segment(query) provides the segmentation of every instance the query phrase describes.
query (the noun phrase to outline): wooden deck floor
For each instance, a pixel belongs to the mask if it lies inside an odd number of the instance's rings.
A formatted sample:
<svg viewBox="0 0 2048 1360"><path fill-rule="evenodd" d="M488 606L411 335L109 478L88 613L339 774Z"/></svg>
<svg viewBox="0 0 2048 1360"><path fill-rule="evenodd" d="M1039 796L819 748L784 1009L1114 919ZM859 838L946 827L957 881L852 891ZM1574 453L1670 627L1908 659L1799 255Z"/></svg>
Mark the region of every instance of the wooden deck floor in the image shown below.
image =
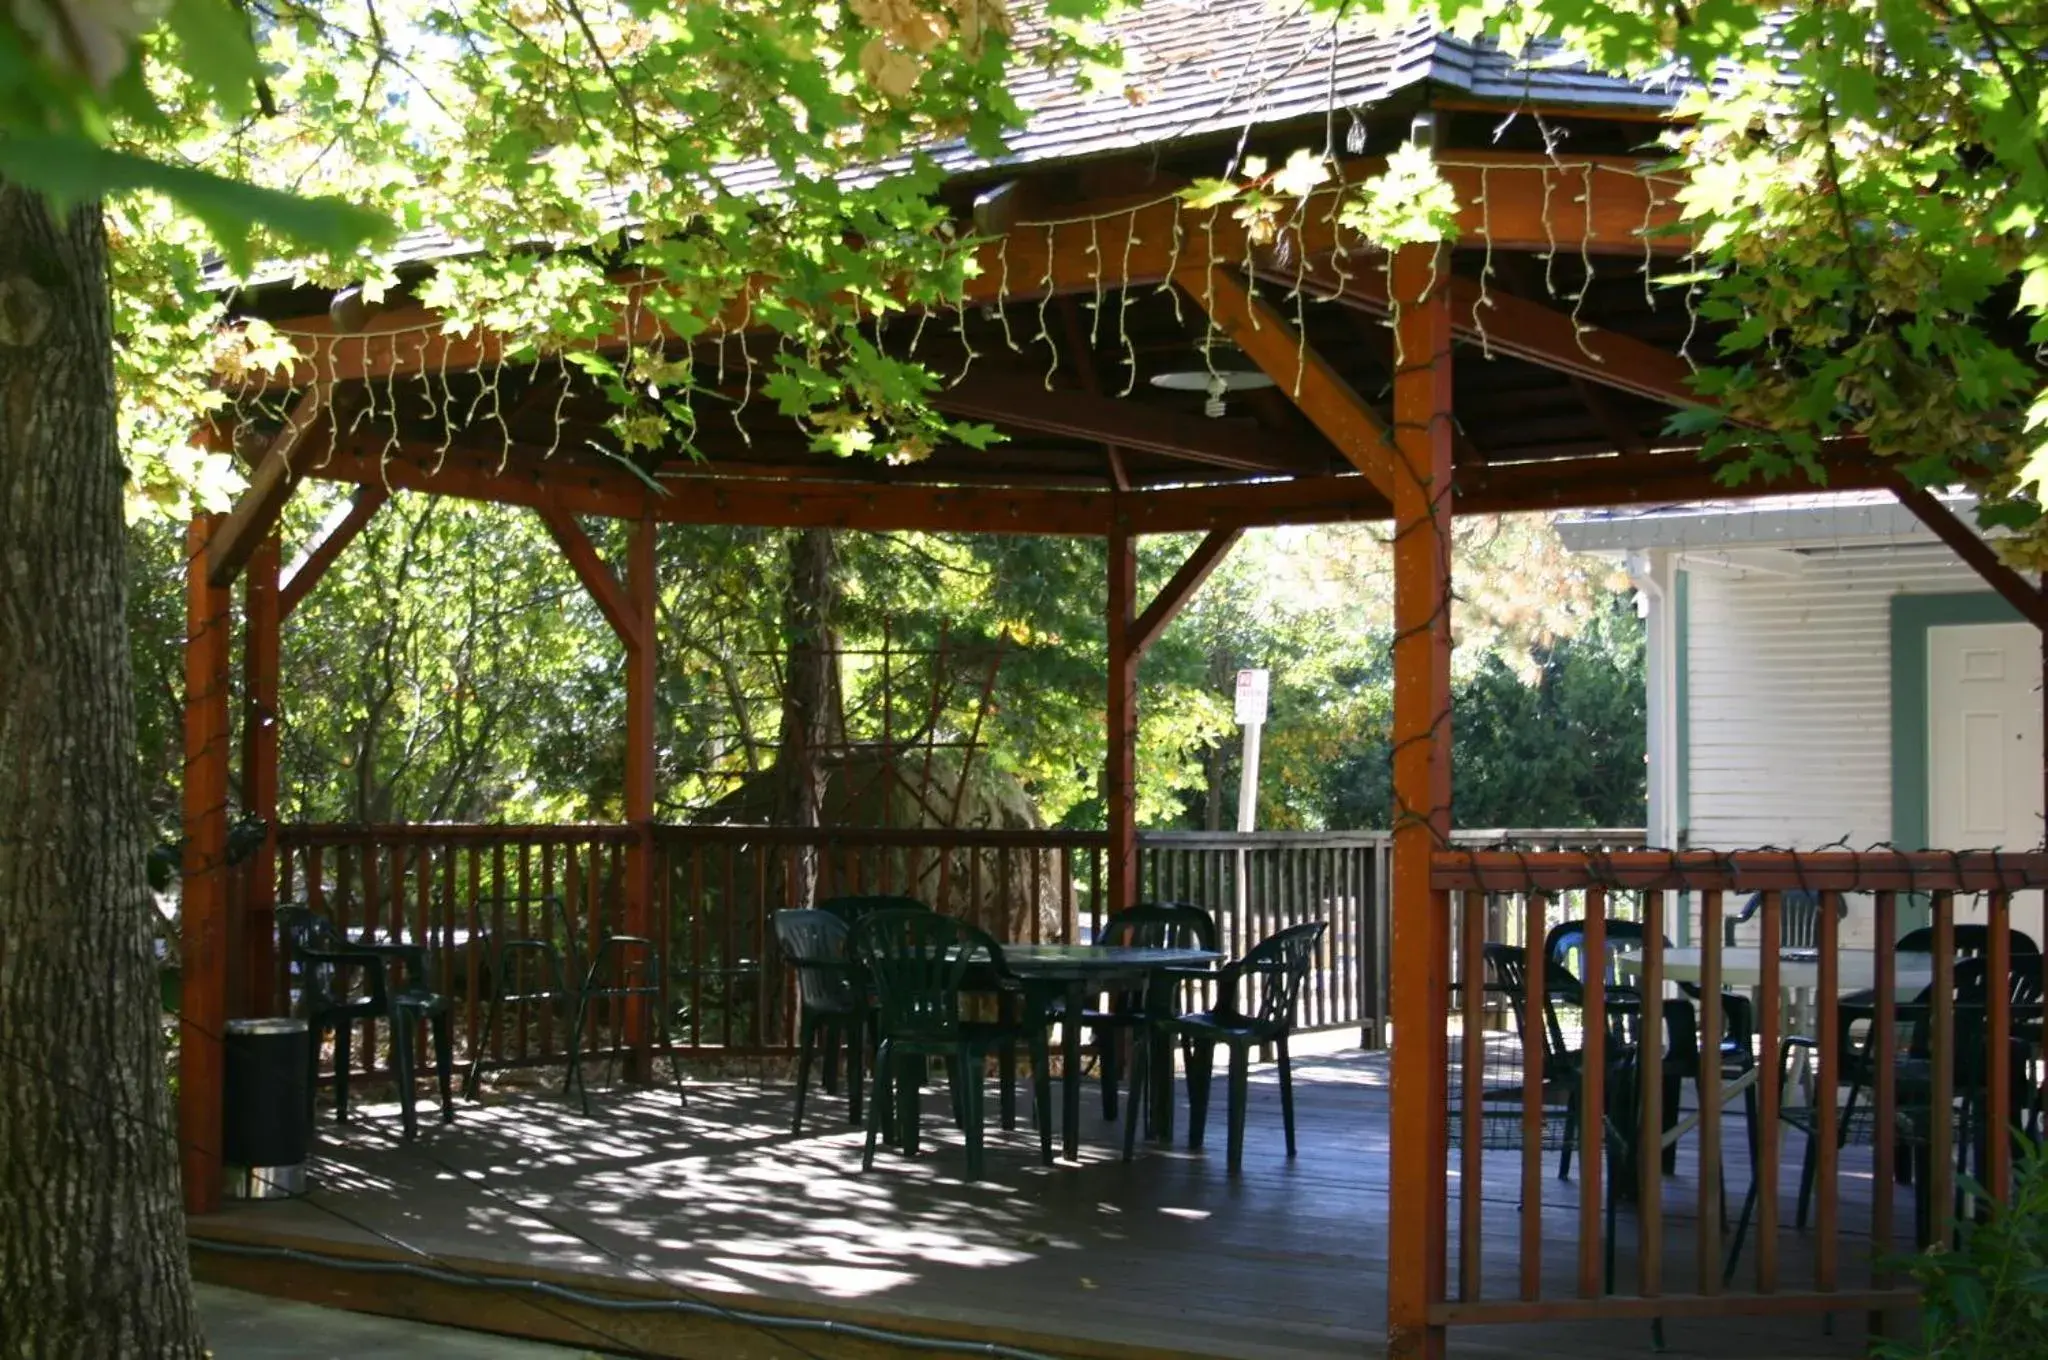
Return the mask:
<svg viewBox="0 0 2048 1360"><path fill-rule="evenodd" d="M301 1201L240 1206L192 1225L193 1237L281 1242L450 1264L462 1272L515 1264L610 1281L644 1295L683 1294L733 1306L980 1336L1055 1355L1228 1357L1239 1360L1380 1354L1383 1348L1386 1226L1388 1092L1383 1058L1353 1053L1297 1061L1301 1155L1284 1157L1274 1073L1255 1069L1244 1175L1225 1175L1220 1084L1208 1150L1148 1150L1129 1166L1118 1161L1091 1086L1082 1161L1042 1167L1029 1133L992 1131L987 1179L969 1184L956 1131L928 1117L925 1154L913 1163L883 1151L872 1174L859 1174L860 1139L836 1098L814 1097L810 1132L792 1137L788 1084L696 1083L681 1110L671 1089L599 1096L591 1118L549 1094L500 1094L401 1146L394 1112L373 1106L341 1132L324 1117L310 1195ZM1667 1323L1672 1354L1762 1359L1862 1355L1863 1319L1845 1315L1828 1337L1816 1319L1719 1317ZM1452 1334L1455 1356L1639 1357L1650 1352L1648 1324L1629 1321L1465 1328ZM1488 1292L1511 1291L1518 1219L1516 1157L1489 1158L1486 1194ZM1544 1177L1548 1288L1568 1294L1577 1184L1557 1181L1553 1153ZM1665 1196L1670 1288L1690 1288L1693 1182L1683 1161ZM194 1257L203 1274L240 1285L308 1293L303 1271L201 1250ZM360 1280L344 1303L399 1312L430 1311L398 1277ZM560 1338L562 1331L520 1322L558 1311L497 1301L473 1324ZM778 1341L761 1333L748 1355L826 1354L821 1335ZM1780 1237L1786 1284L1798 1285L1813 1244L1788 1228ZM1844 1288L1860 1285L1867 1241L1844 1236ZM1633 1280L1634 1217L1624 1208L1619 1235L1624 1286ZM1740 1195L1740 1123L1727 1123L1732 1193ZM1845 1153L1845 1200L1869 1178ZM1787 1145L1784 1185L1796 1184L1796 1145ZM1868 1217L1845 1202L1844 1224L1858 1232ZM664 1353L739 1354L711 1344Z"/></svg>

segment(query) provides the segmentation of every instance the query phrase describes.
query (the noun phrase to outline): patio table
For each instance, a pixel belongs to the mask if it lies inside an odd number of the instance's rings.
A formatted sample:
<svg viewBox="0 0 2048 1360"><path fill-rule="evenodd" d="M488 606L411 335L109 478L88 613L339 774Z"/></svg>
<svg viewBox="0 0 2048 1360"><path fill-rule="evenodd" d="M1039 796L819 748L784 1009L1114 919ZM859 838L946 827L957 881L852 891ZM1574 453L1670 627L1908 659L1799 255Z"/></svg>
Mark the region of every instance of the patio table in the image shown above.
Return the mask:
<svg viewBox="0 0 2048 1360"><path fill-rule="evenodd" d="M1721 951L1721 973L1723 986L1753 989L1762 986L1762 949L1754 946L1728 946ZM1785 990L1811 990L1819 988L1819 955L1814 949L1780 948L1778 957L1779 987ZM1874 986L1876 978L1876 953L1868 948L1842 948L1837 955L1837 987L1844 992L1866 990ZM1932 983L1932 957L1916 953L1901 953L1895 956L1894 989L1899 1000L1911 1001ZM1699 983L1702 975L1702 951L1696 947L1666 946L1663 951L1663 972L1666 980ZM1640 974L1641 951L1632 949L1615 953L1618 966L1632 977Z"/></svg>
<svg viewBox="0 0 2048 1360"><path fill-rule="evenodd" d="M1081 1091L1080 1018L1089 996L1120 986L1143 986L1154 973L1170 969L1205 969L1222 958L1219 952L1192 948L1042 944L1003 945L1003 959L1010 972L1036 994L1063 996L1066 1010L1062 1025L1063 1088L1062 1093L1062 1155L1070 1161L1078 1156Z"/></svg>

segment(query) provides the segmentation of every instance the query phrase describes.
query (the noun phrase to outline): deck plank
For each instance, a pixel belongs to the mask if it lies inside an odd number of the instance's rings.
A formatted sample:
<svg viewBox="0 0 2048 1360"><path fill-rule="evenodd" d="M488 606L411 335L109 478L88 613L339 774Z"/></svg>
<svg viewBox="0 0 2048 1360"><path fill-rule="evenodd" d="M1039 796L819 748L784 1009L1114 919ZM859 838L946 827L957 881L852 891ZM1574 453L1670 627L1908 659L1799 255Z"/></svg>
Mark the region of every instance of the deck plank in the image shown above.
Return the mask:
<svg viewBox="0 0 2048 1360"><path fill-rule="evenodd" d="M761 1306L845 1307L871 1317L949 1320L1087 1350L1259 1360L1382 1353L1387 1236L1388 1106L1384 1059L1356 1052L1297 1060L1300 1156L1284 1157L1274 1072L1255 1068L1242 1176L1224 1174L1219 1106L1206 1151L1148 1148L1129 1166L1117 1159L1122 1131L1103 1122L1091 1087L1080 1162L1041 1167L1029 1131L991 1129L987 1179L969 1185L959 1141L930 1093L923 1155L912 1162L884 1149L871 1175L859 1174L861 1140L836 1097L813 1095L809 1131L793 1137L787 1084L698 1083L680 1111L672 1090L598 1096L592 1119L552 1096L517 1094L462 1108L453 1126L423 1121L420 1141L407 1148L380 1106L341 1129L323 1119L311 1194L298 1202L238 1206L192 1228L412 1251L434 1259L533 1265ZM1832 1338L1815 1318L1714 1317L1667 1324L1674 1351L1747 1360L1860 1355L1866 1346L1861 1318L1839 1318ZM1459 1328L1452 1355L1638 1359L1650 1346L1646 1324L1629 1321ZM1519 1281L1520 1157L1489 1156L1482 1197L1484 1297L1513 1298ZM1550 1152L1542 1181L1545 1297L1574 1294L1577 1181L1558 1181ZM1662 1193L1665 1268L1674 1280L1695 1277L1696 1139L1687 1139ZM1868 1284L1869 1149L1842 1152L1840 1288ZM1623 1207L1617 1285L1633 1288L1634 1213ZM1781 1288L1802 1288L1811 1250L1782 1252ZM1749 1185L1748 1166L1731 1159L1725 1176L1732 1214ZM1790 1140L1779 1162L1781 1194L1796 1191L1799 1144ZM1723 1148L1747 1147L1738 1120L1724 1126Z"/></svg>

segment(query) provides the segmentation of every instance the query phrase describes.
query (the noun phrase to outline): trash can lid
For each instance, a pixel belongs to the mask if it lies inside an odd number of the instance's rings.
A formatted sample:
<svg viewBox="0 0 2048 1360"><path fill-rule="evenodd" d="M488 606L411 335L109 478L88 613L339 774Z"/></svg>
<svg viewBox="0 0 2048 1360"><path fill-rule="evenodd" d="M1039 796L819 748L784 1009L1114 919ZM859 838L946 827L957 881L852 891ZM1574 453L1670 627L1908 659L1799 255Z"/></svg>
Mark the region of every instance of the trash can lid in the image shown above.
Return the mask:
<svg viewBox="0 0 2048 1360"><path fill-rule="evenodd" d="M236 1019L225 1022L224 1031L230 1034L251 1035L304 1033L307 1029L307 1021L302 1018L277 1017L273 1018Z"/></svg>

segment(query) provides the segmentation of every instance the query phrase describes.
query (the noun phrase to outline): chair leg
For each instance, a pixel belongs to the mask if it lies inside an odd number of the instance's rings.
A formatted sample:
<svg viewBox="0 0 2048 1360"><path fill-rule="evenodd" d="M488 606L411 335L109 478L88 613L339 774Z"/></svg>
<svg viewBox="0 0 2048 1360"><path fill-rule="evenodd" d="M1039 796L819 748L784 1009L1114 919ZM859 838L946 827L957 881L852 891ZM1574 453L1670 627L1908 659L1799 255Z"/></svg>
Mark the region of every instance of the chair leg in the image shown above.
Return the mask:
<svg viewBox="0 0 2048 1360"><path fill-rule="evenodd" d="M1120 1027L1104 1025L1097 1028L1096 1041L1098 1050L1103 1113L1104 1120L1114 1122L1118 1116L1118 1088L1120 1077L1121 1045L1124 1034Z"/></svg>
<svg viewBox="0 0 2048 1360"><path fill-rule="evenodd" d="M1297 1154L1293 1086L1287 1036L1283 1034L1277 1041L1276 1050L1287 1156L1291 1158Z"/></svg>
<svg viewBox="0 0 2048 1360"><path fill-rule="evenodd" d="M792 1130L794 1135L801 1136L803 1129L803 1115L814 1043L820 1024L818 1017L805 1010L800 1019L800 1032L795 1089L794 1114Z"/></svg>
<svg viewBox="0 0 2048 1360"><path fill-rule="evenodd" d="M1043 1017L1034 1015L1028 1021L1031 1033L1033 1077L1033 1113L1039 1136L1042 1163L1049 1166L1054 1160L1052 1139L1053 1121L1049 1027L1042 1023Z"/></svg>
<svg viewBox="0 0 2048 1360"><path fill-rule="evenodd" d="M874 1069L872 1090L869 1103L862 1166L864 1172L872 1168L878 1134L883 1124L894 1119L891 1084L892 1060L894 1056L889 1041L885 1040L880 1044Z"/></svg>
<svg viewBox="0 0 2048 1360"><path fill-rule="evenodd" d="M345 1018L336 1026L335 1035L336 1066L335 1071L335 1106L337 1123L346 1123L348 1118L349 1078L354 1022L349 1018Z"/></svg>
<svg viewBox="0 0 2048 1360"><path fill-rule="evenodd" d="M486 1003L483 1024L478 1036L476 1046L466 1070L463 1083L463 1099L475 1100L485 1055L490 1051L490 1040L496 1025L499 1007L496 988Z"/></svg>
<svg viewBox="0 0 2048 1360"><path fill-rule="evenodd" d="M1017 1112L1016 1086L1017 1068L1017 1046L1014 1038L1006 1038L1002 1043L998 1054L999 1076L1000 1081L999 1102L1001 1122L1005 1131L1012 1131L1016 1128ZM977 1078L974 1089L979 1090L981 1084Z"/></svg>
<svg viewBox="0 0 2048 1360"><path fill-rule="evenodd" d="M393 1010L390 1019L390 1040L394 1073L400 1099L404 1140L411 1141L417 1136L417 1118L414 1074L413 1027L400 1011Z"/></svg>
<svg viewBox="0 0 2048 1360"><path fill-rule="evenodd" d="M1580 1122L1578 1117L1579 1091L1577 1083L1573 1081L1568 1088L1564 1118L1565 1124L1557 1178L1561 1181L1569 1180L1571 1163L1576 1142L1577 1129Z"/></svg>
<svg viewBox="0 0 2048 1360"><path fill-rule="evenodd" d="M983 1073L986 1063L982 1050L963 1044L957 1054L955 1066L959 1074L959 1087L963 1134L966 1145L968 1176L971 1181L982 1180L984 1168L984 1141L983 1136L984 1110Z"/></svg>
<svg viewBox="0 0 2048 1360"><path fill-rule="evenodd" d="M1250 1053L1249 1045L1231 1044L1230 1049L1228 1112L1228 1147L1227 1166L1229 1173L1236 1174L1241 1170L1246 1112L1248 1101L1248 1069Z"/></svg>
<svg viewBox="0 0 2048 1360"><path fill-rule="evenodd" d="M821 1087L826 1094L839 1094L840 1054L837 1042L827 1042L823 1047L822 1062ZM840 1038L837 1017L826 1017L819 1022L827 1033Z"/></svg>
<svg viewBox="0 0 2048 1360"><path fill-rule="evenodd" d="M1200 1149L1203 1145L1208 1107L1209 1089L1213 1072L1213 1046L1205 1040L1190 1042L1184 1049L1188 1073L1189 1101L1189 1125L1187 1146L1191 1149Z"/></svg>
<svg viewBox="0 0 2048 1360"><path fill-rule="evenodd" d="M1151 1092L1151 1060L1152 1036L1148 1027L1140 1027L1132 1035L1132 1061L1129 1099L1125 1104L1124 1159L1127 1163L1133 1159L1139 1127L1146 1122Z"/></svg>
<svg viewBox="0 0 2048 1360"><path fill-rule="evenodd" d="M588 996L579 993L573 1014L568 1045L568 1060L563 1089L564 1097L574 1088L580 1093L583 1114L588 1118L590 1109L587 1081L582 1071L582 1043L588 1008Z"/></svg>
<svg viewBox="0 0 2048 1360"><path fill-rule="evenodd" d="M921 1094L927 1063L924 1054L904 1054L899 1060L896 1096L901 1148L905 1156L914 1159L918 1153L920 1138Z"/></svg>
<svg viewBox="0 0 2048 1360"><path fill-rule="evenodd" d="M452 1122L455 1116L451 1094L452 1043L450 1015L444 1010L432 1016L429 1021L440 1093L441 1117L443 1123Z"/></svg>
<svg viewBox="0 0 2048 1360"><path fill-rule="evenodd" d="M846 1055L848 1112L849 1122L857 1125L861 1123L863 1111L863 1068L866 1046L865 1021L863 1016L857 1013L843 1019L838 1026L837 1040L845 1041Z"/></svg>

